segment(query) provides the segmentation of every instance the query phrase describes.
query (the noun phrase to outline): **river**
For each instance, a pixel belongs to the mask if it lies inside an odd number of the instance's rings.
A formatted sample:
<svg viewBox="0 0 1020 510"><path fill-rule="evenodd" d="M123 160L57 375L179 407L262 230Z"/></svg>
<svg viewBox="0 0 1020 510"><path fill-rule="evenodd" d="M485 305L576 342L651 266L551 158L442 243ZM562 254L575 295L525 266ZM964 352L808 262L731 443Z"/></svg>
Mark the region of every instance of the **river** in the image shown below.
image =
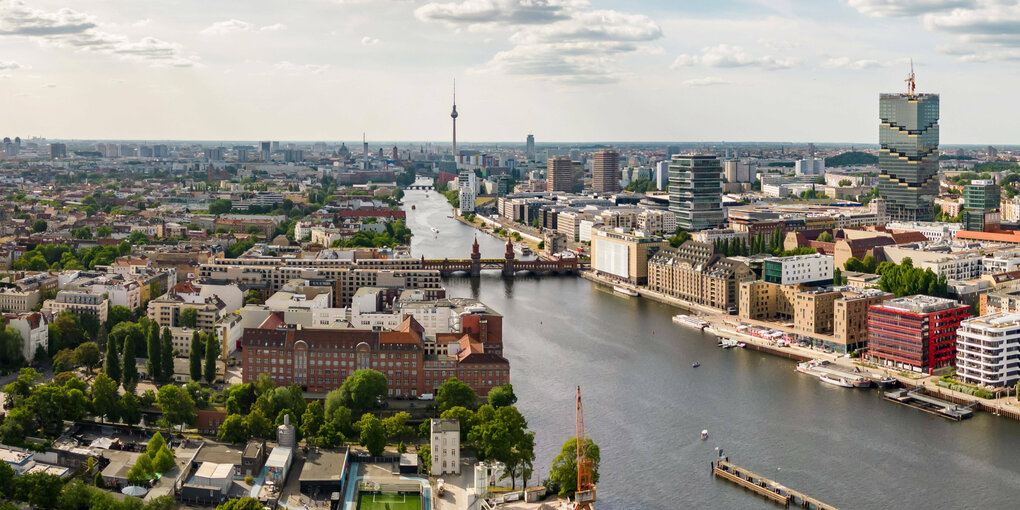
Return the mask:
<svg viewBox="0 0 1020 510"><path fill-rule="evenodd" d="M720 446L734 463L843 509L923 508L927 509L1016 508L1020 490L1020 423L982 413L964 422L953 422L883 400L878 391L838 389L796 372L791 361L748 350L717 348L713 336L672 324L675 308L644 299L622 297L578 277L500 279L498 272L475 278L449 278L444 282L451 296L475 297L504 315L504 355L511 361L511 381L520 400L518 406L536 433L536 479L543 479L562 444L574 434L574 386L581 385L587 434L602 450L597 509L772 508L770 504L731 484L711 478L709 464ZM413 236L413 256L467 258L476 230L449 217L452 212L443 196L435 192L407 191L404 202ZM477 232L482 257L503 257L504 242ZM701 441L700 430L709 429L709 440Z"/></svg>

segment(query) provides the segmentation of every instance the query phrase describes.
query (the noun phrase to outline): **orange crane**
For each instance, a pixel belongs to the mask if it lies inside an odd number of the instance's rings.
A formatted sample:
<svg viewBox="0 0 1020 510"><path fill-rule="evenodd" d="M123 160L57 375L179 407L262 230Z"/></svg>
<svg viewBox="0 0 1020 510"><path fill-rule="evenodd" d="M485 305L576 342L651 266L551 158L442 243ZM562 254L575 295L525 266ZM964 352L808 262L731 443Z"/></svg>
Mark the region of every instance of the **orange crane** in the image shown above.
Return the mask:
<svg viewBox="0 0 1020 510"><path fill-rule="evenodd" d="M586 444L584 434L583 414L580 388L578 385L576 400L576 455L577 477L577 488L575 494L575 503L574 510L592 510L592 503L596 501L596 487L592 481L592 460L586 457Z"/></svg>

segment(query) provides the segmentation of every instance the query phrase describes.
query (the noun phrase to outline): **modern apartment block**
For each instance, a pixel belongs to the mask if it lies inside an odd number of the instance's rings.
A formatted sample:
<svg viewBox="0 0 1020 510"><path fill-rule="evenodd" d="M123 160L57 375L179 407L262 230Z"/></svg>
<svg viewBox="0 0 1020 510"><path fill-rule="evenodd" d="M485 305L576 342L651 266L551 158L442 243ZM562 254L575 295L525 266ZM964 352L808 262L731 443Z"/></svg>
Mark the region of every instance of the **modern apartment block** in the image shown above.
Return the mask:
<svg viewBox="0 0 1020 510"><path fill-rule="evenodd" d="M962 321L970 316L970 307L961 305L953 300L921 295L886 300L883 304L871 306L869 310L869 323L868 358L883 366L899 370L931 374L937 369L955 365L957 329Z"/></svg>
<svg viewBox="0 0 1020 510"><path fill-rule="evenodd" d="M55 298L44 302L42 310L51 314L56 315L68 310L78 316L89 315L96 317L101 323L106 321L109 307L109 300L101 294L90 292L62 290L58 292Z"/></svg>
<svg viewBox="0 0 1020 510"><path fill-rule="evenodd" d="M762 279L767 282L785 285L796 284L831 284L833 280L833 269L834 258L828 255L818 254L783 257L774 257L766 258L763 262L763 274Z"/></svg>
<svg viewBox="0 0 1020 510"><path fill-rule="evenodd" d="M677 226L688 231L696 231L720 227L724 222L724 213L722 209L722 168L717 157L704 155L681 156L677 154L671 161L669 167L669 210L675 213Z"/></svg>
<svg viewBox="0 0 1020 510"><path fill-rule="evenodd" d="M615 193L620 191L620 178L619 153L613 149L600 149L593 154L592 179L592 188L595 193Z"/></svg>
<svg viewBox="0 0 1020 510"><path fill-rule="evenodd" d="M964 211L963 224L967 231L997 231L1001 222L1001 217L999 212L1001 192L999 186L992 180L974 180L964 187Z"/></svg>
<svg viewBox="0 0 1020 510"><path fill-rule="evenodd" d="M677 248L665 247L653 255L648 262L648 285L649 289L675 298L722 310L736 310L738 299L738 288L741 283L753 278L751 270L743 263L727 258L710 244L693 241L688 241Z"/></svg>
<svg viewBox="0 0 1020 510"><path fill-rule="evenodd" d="M591 250L592 270L599 275L638 285L645 285L648 280L648 259L659 250L669 246L669 242L659 237L646 235L640 232L626 231L622 228L613 230L604 228L593 232L591 242Z"/></svg>
<svg viewBox="0 0 1020 510"><path fill-rule="evenodd" d="M1010 313L996 313L968 319L962 322L957 331L956 352L956 376L965 383L994 387L1007 387L1015 385L1020 379L1020 314Z"/></svg>
<svg viewBox="0 0 1020 510"><path fill-rule="evenodd" d="M573 191L575 178L573 161L567 156L556 156L548 159L547 166L547 191L556 192L565 192L569 193Z"/></svg>
<svg viewBox="0 0 1020 510"><path fill-rule="evenodd" d="M880 143L878 193L887 200L886 212L893 221L931 221L934 215L933 201L938 192L939 98L938 94L915 94L912 89L906 94L880 94L880 114L879 139Z"/></svg>

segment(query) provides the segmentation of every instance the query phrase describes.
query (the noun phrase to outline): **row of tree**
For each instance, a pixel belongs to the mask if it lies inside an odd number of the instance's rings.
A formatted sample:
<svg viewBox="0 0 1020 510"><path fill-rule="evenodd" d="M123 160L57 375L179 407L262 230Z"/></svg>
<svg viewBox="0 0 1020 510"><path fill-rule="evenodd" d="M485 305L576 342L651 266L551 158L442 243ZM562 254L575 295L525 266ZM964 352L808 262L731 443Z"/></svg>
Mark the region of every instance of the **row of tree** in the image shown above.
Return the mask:
<svg viewBox="0 0 1020 510"><path fill-rule="evenodd" d="M23 506L13 502L21 502L36 508L51 510L90 510L94 509L113 510L172 510L178 507L172 496L166 495L155 498L146 503L135 497L120 497L96 487L89 486L81 480L76 479L65 482L60 476L41 472L31 473L18 476L10 465L5 462L0 462L0 510L17 510ZM97 480L102 481L98 472Z"/></svg>
<svg viewBox="0 0 1020 510"><path fill-rule="evenodd" d="M207 383L211 384L216 381L217 369L217 360L221 352L220 344L215 333L195 331L192 336L191 349L189 355L189 373L192 381L199 382L204 378Z"/></svg>

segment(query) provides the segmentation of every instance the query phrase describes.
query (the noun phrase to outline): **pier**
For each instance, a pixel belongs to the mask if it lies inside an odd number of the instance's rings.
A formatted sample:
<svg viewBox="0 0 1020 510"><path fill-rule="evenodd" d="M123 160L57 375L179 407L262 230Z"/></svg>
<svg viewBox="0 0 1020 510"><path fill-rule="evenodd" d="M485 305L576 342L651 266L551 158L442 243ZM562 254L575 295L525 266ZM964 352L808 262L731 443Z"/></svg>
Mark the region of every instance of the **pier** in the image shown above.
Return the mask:
<svg viewBox="0 0 1020 510"><path fill-rule="evenodd" d="M725 457L712 463L712 472L715 477L722 478L768 499L789 508L791 504L806 508L817 510L839 510L835 507L827 504L800 492L786 487L774 481L732 464Z"/></svg>
<svg viewBox="0 0 1020 510"><path fill-rule="evenodd" d="M962 407L952 403L930 396L923 394L919 389L902 389L885 393L884 398L898 403L952 420L959 421L973 416L972 407L979 403L975 402L970 405Z"/></svg>

